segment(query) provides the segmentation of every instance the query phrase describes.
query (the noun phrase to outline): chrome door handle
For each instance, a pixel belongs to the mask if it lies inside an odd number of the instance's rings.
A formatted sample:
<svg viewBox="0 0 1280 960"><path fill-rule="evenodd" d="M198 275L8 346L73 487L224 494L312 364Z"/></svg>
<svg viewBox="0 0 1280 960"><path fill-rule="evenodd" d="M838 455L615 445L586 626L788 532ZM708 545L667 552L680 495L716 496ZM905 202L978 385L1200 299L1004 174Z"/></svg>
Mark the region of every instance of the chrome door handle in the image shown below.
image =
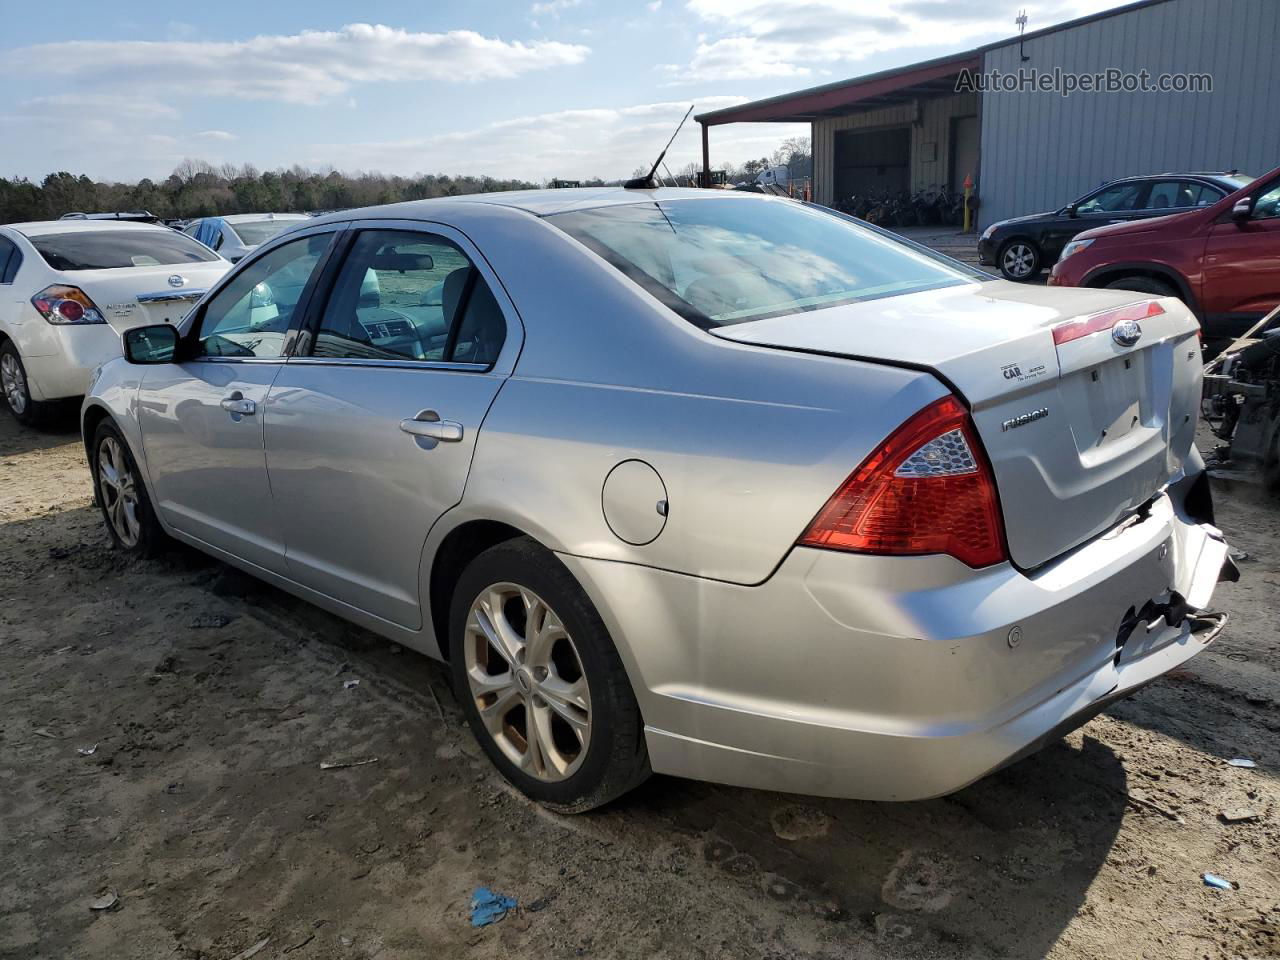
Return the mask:
<svg viewBox="0 0 1280 960"><path fill-rule="evenodd" d="M252 400L246 399L237 391L235 394L222 400L220 405L226 411L234 415L254 415L256 412L256 403Z"/></svg>
<svg viewBox="0 0 1280 960"><path fill-rule="evenodd" d="M416 437L432 439L443 442L460 442L463 438L464 432L463 425L455 421L440 419L436 411L424 410L414 417L401 420L399 426L402 431Z"/></svg>

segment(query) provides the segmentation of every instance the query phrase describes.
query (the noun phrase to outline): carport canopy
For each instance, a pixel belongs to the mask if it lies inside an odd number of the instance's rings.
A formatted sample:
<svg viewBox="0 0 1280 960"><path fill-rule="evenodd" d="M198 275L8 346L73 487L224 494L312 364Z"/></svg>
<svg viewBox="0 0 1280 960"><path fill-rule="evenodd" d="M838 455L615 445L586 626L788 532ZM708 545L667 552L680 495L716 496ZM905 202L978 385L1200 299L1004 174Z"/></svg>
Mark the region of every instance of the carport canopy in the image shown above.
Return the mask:
<svg viewBox="0 0 1280 960"><path fill-rule="evenodd" d="M695 120L701 125L702 145L702 176L704 185L710 183L709 127L719 125L744 122L811 122L821 118L847 114L851 108L870 109L908 102L920 98L944 95L955 91L956 78L964 69L979 73L982 61L981 52L974 50L963 53L815 87L779 96L746 103L695 116Z"/></svg>

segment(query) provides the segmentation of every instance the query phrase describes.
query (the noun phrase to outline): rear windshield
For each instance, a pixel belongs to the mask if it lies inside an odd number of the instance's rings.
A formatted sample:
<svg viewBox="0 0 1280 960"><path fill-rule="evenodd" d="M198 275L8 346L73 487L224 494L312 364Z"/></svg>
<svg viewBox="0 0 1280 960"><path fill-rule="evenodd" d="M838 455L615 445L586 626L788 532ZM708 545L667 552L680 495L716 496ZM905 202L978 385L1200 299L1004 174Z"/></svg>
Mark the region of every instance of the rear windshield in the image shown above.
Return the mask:
<svg viewBox="0 0 1280 960"><path fill-rule="evenodd" d="M549 221L593 250L682 316L704 329L986 279L986 275L848 218L793 201L708 197L615 206L548 216Z"/></svg>
<svg viewBox="0 0 1280 960"><path fill-rule="evenodd" d="M280 220L265 219L256 221L237 222L229 225L245 245L253 246L263 243L289 227L294 226L303 221L294 219Z"/></svg>
<svg viewBox="0 0 1280 960"><path fill-rule="evenodd" d="M182 233L166 230L120 230L78 231L29 237L30 242L52 269L70 271L152 266L217 261L218 256Z"/></svg>

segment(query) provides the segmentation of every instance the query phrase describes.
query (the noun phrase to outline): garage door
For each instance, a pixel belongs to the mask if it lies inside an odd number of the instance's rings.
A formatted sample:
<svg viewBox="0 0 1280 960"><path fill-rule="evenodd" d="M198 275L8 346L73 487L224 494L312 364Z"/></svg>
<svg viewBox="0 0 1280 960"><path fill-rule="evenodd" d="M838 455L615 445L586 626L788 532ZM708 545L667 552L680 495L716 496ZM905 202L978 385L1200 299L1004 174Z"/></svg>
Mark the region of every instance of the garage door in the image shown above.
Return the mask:
<svg viewBox="0 0 1280 960"><path fill-rule="evenodd" d="M836 134L834 146L835 188L835 200L839 202L853 196L865 196L869 194L904 191L909 188L910 128L898 128L870 131L844 131Z"/></svg>

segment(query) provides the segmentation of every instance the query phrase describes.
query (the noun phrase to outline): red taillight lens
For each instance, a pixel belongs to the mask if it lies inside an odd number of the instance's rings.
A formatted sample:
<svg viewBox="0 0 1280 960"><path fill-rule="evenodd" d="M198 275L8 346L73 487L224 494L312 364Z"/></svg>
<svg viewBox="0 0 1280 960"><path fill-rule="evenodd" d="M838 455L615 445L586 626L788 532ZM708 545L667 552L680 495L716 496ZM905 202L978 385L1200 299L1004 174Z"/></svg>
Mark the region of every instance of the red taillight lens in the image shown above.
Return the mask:
<svg viewBox="0 0 1280 960"><path fill-rule="evenodd" d="M83 290L75 286L56 284L47 287L31 298L31 302L48 323L58 325L106 324L105 318L93 302Z"/></svg>
<svg viewBox="0 0 1280 960"><path fill-rule="evenodd" d="M903 555L948 554L975 568L1005 561L1007 552L994 477L967 411L954 397L944 397L914 415L880 445L829 500L798 542L803 545L870 553Z"/></svg>
<svg viewBox="0 0 1280 960"><path fill-rule="evenodd" d="M1109 330L1118 323L1127 320L1137 321L1164 314L1164 308L1155 300L1106 311L1090 316L1072 320L1053 327L1052 332L1055 345L1060 345L1080 338L1093 333Z"/></svg>
<svg viewBox="0 0 1280 960"><path fill-rule="evenodd" d="M67 299L59 302L55 308L57 313L66 321L70 323L75 323L80 321L84 314L85 310L82 304L74 300Z"/></svg>

